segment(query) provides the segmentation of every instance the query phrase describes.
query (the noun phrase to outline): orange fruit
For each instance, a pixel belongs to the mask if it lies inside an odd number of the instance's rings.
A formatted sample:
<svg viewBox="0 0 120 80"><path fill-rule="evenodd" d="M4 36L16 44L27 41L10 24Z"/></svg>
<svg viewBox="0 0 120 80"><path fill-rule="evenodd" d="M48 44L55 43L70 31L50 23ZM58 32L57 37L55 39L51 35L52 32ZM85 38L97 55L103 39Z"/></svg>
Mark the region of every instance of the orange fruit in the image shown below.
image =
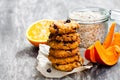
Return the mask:
<svg viewBox="0 0 120 80"><path fill-rule="evenodd" d="M40 20L34 23L29 26L26 32L26 36L29 41L35 46L38 47L40 43L41 44L46 44L49 37L50 31L49 30L49 26L55 21L51 20L45 19L44 20Z"/></svg>

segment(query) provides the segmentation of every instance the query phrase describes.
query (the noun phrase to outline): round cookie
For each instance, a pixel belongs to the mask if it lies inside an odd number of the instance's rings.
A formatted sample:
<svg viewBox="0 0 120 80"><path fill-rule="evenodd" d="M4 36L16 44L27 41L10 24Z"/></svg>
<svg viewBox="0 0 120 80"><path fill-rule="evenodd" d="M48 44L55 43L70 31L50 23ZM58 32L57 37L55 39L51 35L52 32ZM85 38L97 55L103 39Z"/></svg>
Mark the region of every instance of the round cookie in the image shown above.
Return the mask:
<svg viewBox="0 0 120 80"><path fill-rule="evenodd" d="M67 64L73 62L81 60L80 59L80 55L75 55L71 57L61 58L56 58L50 55L48 55L48 59L53 63L51 64Z"/></svg>
<svg viewBox="0 0 120 80"><path fill-rule="evenodd" d="M80 27L79 24L74 21L70 21L69 24L67 21L67 23L64 21L55 21L54 24L51 25L49 29L50 29L51 34L63 34L72 33L76 32L76 29Z"/></svg>
<svg viewBox="0 0 120 80"><path fill-rule="evenodd" d="M56 70L67 71L72 71L73 69L82 65L79 61L77 62L78 61L67 64L61 65L56 64L52 64L54 68L58 69Z"/></svg>
<svg viewBox="0 0 120 80"><path fill-rule="evenodd" d="M78 47L80 43L80 42L79 38L77 41L71 42L64 42L52 41L48 41L48 44L51 48L56 49L62 49L67 50L74 49Z"/></svg>
<svg viewBox="0 0 120 80"><path fill-rule="evenodd" d="M63 50L50 48L49 52L50 50L49 55L51 55L57 58L62 58L74 56L74 55L78 54L79 50L79 48L77 48L70 50Z"/></svg>
<svg viewBox="0 0 120 80"><path fill-rule="evenodd" d="M51 40L55 40L68 42L71 41L75 41L79 38L79 34L77 33L68 33L70 34L57 35L50 34L49 39Z"/></svg>

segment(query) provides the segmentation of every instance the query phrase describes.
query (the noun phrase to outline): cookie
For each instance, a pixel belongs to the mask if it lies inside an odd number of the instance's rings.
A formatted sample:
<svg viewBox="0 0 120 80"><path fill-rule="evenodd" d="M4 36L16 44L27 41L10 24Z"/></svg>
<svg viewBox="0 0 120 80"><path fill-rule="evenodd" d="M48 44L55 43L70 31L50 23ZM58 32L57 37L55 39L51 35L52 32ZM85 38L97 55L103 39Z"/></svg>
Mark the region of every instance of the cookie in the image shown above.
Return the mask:
<svg viewBox="0 0 120 80"><path fill-rule="evenodd" d="M51 34L50 33L49 39L51 40L64 41L66 42L75 41L79 38L79 34L77 33L70 33L68 34L64 34L62 35L58 34L60 35L53 34L55 35Z"/></svg>
<svg viewBox="0 0 120 80"><path fill-rule="evenodd" d="M80 39L76 40L78 41L70 42L63 42L59 41L61 42L57 41L48 41L48 43L47 43L51 48L56 49L62 49L67 50L74 49L78 47L80 43Z"/></svg>
<svg viewBox="0 0 120 80"><path fill-rule="evenodd" d="M64 71L68 71L66 72L70 71L74 70L73 69L82 65L79 61L75 61L77 62L73 62L68 64L60 65L56 64L52 64L54 68L56 68L57 70Z"/></svg>
<svg viewBox="0 0 120 80"><path fill-rule="evenodd" d="M75 61L79 61L80 57L80 55L75 55L71 57L61 58L56 58L50 55L48 55L48 59L53 63L51 64L67 64Z"/></svg>
<svg viewBox="0 0 120 80"><path fill-rule="evenodd" d="M64 58L73 56L77 54L78 54L79 50L79 48L77 48L70 50L63 50L50 48L49 52L50 50L49 55L51 55L56 58Z"/></svg>
<svg viewBox="0 0 120 80"><path fill-rule="evenodd" d="M50 29L51 34L63 34L72 33L76 32L76 29L80 27L79 24L74 21L67 22L67 23L64 21L55 21L54 24L50 25L49 31Z"/></svg>

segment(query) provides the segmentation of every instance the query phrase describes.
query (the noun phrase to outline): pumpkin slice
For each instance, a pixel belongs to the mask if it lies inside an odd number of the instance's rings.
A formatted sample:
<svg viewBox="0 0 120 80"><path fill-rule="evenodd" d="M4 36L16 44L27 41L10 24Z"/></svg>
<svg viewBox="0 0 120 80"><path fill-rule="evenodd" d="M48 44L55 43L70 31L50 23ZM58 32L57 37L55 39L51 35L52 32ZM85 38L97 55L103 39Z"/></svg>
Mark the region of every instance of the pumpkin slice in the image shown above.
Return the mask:
<svg viewBox="0 0 120 80"><path fill-rule="evenodd" d="M103 45L105 49L109 47L111 45L114 33L115 25L116 27L116 22L113 22L107 35L103 43Z"/></svg>
<svg viewBox="0 0 120 80"><path fill-rule="evenodd" d="M94 63L96 63L95 56L94 45L91 45L87 50L86 48L85 54L85 58L90 61Z"/></svg>
<svg viewBox="0 0 120 80"><path fill-rule="evenodd" d="M116 45L120 46L120 32L115 32L113 38L112 44L110 45L114 46L112 45Z"/></svg>
<svg viewBox="0 0 120 80"><path fill-rule="evenodd" d="M96 63L96 59L95 56L96 52L94 48L94 45L93 45L90 51L90 58L91 62Z"/></svg>
<svg viewBox="0 0 120 80"><path fill-rule="evenodd" d="M84 54L86 59L90 61L90 51L92 47L91 46L87 49L86 50Z"/></svg>
<svg viewBox="0 0 120 80"><path fill-rule="evenodd" d="M114 46L110 46L109 48L105 50L105 48L101 45L100 41L96 41L95 46L95 48L97 52L95 56L96 56L96 58L97 62L101 64L110 66L115 65L118 61L119 55L116 53L115 48Z"/></svg>
<svg viewBox="0 0 120 80"><path fill-rule="evenodd" d="M120 46L116 45L114 45L116 51L119 55L120 57Z"/></svg>

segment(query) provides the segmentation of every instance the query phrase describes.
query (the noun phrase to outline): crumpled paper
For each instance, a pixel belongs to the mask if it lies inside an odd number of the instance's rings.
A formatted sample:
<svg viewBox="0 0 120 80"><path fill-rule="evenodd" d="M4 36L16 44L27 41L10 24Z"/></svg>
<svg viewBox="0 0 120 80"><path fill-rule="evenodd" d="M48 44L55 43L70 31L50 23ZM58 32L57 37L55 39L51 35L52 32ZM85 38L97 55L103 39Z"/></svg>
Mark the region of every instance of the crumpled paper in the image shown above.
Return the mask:
<svg viewBox="0 0 120 80"><path fill-rule="evenodd" d="M72 70L71 72L66 72L57 70L53 67L52 66L51 62L49 61L47 57L49 53L49 49L50 47L44 44L40 44L39 47L39 52L37 58L37 62L38 60L37 64L38 63L36 68L37 68L38 71L44 76L50 78L60 78L73 73L82 71L88 69L90 69L92 66L92 64L87 61L84 57L83 52L86 50L84 49L80 49L81 51L80 50L81 54L81 55L84 59L84 66L81 66ZM51 69L51 72L47 72L47 69Z"/></svg>

